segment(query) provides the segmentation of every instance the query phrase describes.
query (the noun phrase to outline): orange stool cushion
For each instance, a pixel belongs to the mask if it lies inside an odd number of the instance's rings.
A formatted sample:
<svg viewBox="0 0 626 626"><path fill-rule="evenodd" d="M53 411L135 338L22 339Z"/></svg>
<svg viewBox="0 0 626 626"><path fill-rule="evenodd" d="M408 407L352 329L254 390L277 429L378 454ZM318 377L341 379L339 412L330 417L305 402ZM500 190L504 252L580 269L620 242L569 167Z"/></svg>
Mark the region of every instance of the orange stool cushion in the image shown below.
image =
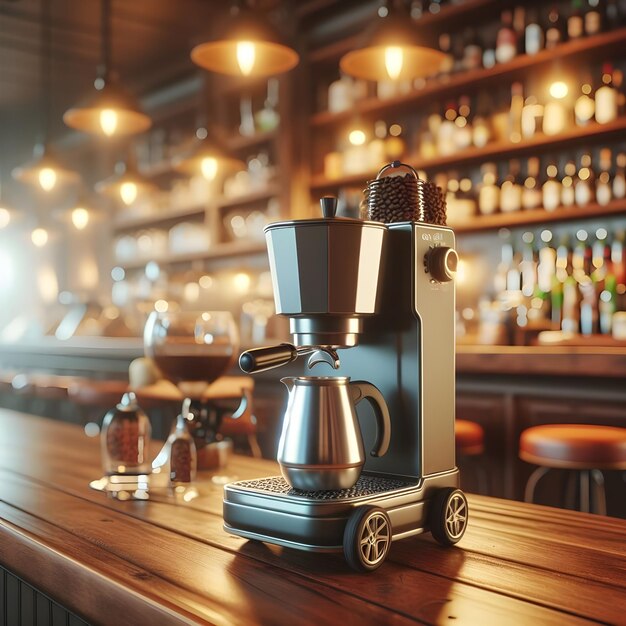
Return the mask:
<svg viewBox="0 0 626 626"><path fill-rule="evenodd" d="M626 469L626 428L595 425L561 424L533 426L523 432L520 439L520 458L530 463L543 466L576 469Z"/></svg>
<svg viewBox="0 0 626 626"><path fill-rule="evenodd" d="M478 423L461 419L455 419L455 432L456 450L461 455L477 455L482 453L484 449L484 430Z"/></svg>

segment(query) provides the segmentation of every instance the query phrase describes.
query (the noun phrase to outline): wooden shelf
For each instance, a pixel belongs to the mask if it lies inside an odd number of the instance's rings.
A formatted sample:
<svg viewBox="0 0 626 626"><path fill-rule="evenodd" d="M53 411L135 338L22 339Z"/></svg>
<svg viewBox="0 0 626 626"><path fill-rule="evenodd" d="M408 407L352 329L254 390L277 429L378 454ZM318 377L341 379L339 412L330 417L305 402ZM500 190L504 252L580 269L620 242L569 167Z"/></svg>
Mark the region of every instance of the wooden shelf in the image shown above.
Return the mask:
<svg viewBox="0 0 626 626"><path fill-rule="evenodd" d="M314 114L310 119L311 126L318 127L335 125L351 119L356 115L377 114L411 108L417 103L426 100L431 102L449 94L461 91L474 91L477 87L506 78L513 78L542 66L549 65L560 59L574 59L584 57L586 61L602 58L607 54L614 50L623 52L626 41L626 27L615 30L564 43L551 50L543 50L535 55L521 55L507 63L499 64L491 68L481 68L451 75L444 80L437 80L426 85L423 89L390 99L367 98L358 102L351 109L337 113L325 111Z"/></svg>
<svg viewBox="0 0 626 626"><path fill-rule="evenodd" d="M552 136L538 134L531 138L523 140L517 143L507 142L493 142L482 148L469 148L450 155L429 159L421 159L417 157L408 157L408 162L418 170L434 171L451 167L457 167L494 158L512 157L538 151L556 150L562 147L584 140L597 141L609 135L617 135L626 133L626 116L607 124L599 124L595 123L582 127L575 127L564 133ZM377 172L373 171L367 173L352 175L335 179L329 179L322 175L313 176L310 186L313 190L329 189L353 185L361 185L375 176Z"/></svg>
<svg viewBox="0 0 626 626"><path fill-rule="evenodd" d="M197 261L210 261L240 256L242 257L266 254L267 250L266 245L264 241L252 241L250 242L234 242L215 244L209 251L203 252L184 254L173 254L158 258L149 258L128 262L120 262L116 264L127 270L139 269L144 267L148 262L153 261L163 266L169 266L179 264L185 264Z"/></svg>
<svg viewBox="0 0 626 626"><path fill-rule="evenodd" d="M215 206L219 209L232 208L252 204L266 200L278 195L279 191L278 187L272 183L271 185L264 189L247 194L231 198L217 202Z"/></svg>
<svg viewBox="0 0 626 626"><path fill-rule="evenodd" d="M151 214L113 220L113 228L114 232L128 231L155 226L165 226L169 224L173 224L182 220L196 218L204 216L206 211L206 207L200 205L169 211L163 211Z"/></svg>
<svg viewBox="0 0 626 626"><path fill-rule="evenodd" d="M568 221L620 214L626 216L626 199L617 199L606 205L590 204L583 207L562 207L550 212L540 208L532 210L525 210L509 213L497 213L492 215L476 216L470 221L451 225L455 232L460 233L487 231L502 228L510 228L552 222Z"/></svg>

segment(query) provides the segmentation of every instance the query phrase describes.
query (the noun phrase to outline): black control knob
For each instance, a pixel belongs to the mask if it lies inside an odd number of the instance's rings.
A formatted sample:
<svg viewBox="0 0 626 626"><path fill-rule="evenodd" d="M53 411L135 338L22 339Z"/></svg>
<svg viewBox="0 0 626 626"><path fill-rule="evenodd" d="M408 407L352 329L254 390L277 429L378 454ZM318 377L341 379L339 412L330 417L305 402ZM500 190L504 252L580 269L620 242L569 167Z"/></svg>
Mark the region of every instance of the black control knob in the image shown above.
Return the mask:
<svg viewBox="0 0 626 626"><path fill-rule="evenodd" d="M433 279L439 282L447 282L453 279L457 270L459 258L457 252L452 248L443 246L433 248L428 252L426 261L427 269Z"/></svg>

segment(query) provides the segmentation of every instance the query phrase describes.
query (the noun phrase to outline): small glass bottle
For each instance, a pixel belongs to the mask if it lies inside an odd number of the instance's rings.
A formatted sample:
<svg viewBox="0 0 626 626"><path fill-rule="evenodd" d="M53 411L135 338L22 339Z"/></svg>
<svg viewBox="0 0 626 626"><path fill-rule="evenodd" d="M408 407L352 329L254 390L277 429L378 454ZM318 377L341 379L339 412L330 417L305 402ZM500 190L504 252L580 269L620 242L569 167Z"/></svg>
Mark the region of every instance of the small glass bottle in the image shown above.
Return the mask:
<svg viewBox="0 0 626 626"><path fill-rule="evenodd" d="M520 168L519 161L511 159L508 174L501 186L500 195L500 208L503 213L519 211L522 206L522 192L523 186L520 179Z"/></svg>
<svg viewBox="0 0 626 626"><path fill-rule="evenodd" d="M495 57L498 63L505 63L512 60L517 55L517 43L516 34L513 28L513 16L512 12L507 10L502 12L501 19L501 26L497 33Z"/></svg>
<svg viewBox="0 0 626 626"><path fill-rule="evenodd" d="M574 187L576 206L586 206L594 201L594 191L595 185L593 173L591 169L591 158L590 154L584 154L581 158L581 166L578 171Z"/></svg>
<svg viewBox="0 0 626 626"><path fill-rule="evenodd" d="M150 457L151 425L148 417L139 406L134 393L128 392L122 398L119 404L105 415L101 432L101 446L103 469L107 475L137 475L150 473L151 469Z"/></svg>
<svg viewBox="0 0 626 626"><path fill-rule="evenodd" d="M570 207L575 205L575 196L574 183L576 172L576 166L574 161L568 161L565 166L564 171L565 175L562 179L561 184L561 204L565 207Z"/></svg>
<svg viewBox="0 0 626 626"><path fill-rule="evenodd" d="M602 86L597 89L595 96L595 117L597 122L601 124L609 123L618 117L618 92L613 83L613 66L605 62L602 69Z"/></svg>
<svg viewBox="0 0 626 626"><path fill-rule="evenodd" d="M547 166L546 173L548 177L542 187L543 208L549 212L555 211L559 207L561 199L561 184L557 179L558 170L556 164L552 163Z"/></svg>
<svg viewBox="0 0 626 626"><path fill-rule="evenodd" d="M525 28L524 35L524 43L525 53L529 55L535 55L544 47L544 33L538 19L537 10L530 10L528 13L528 21Z"/></svg>
<svg viewBox="0 0 626 626"><path fill-rule="evenodd" d="M616 158L616 170L612 184L612 196L617 199L622 199L626 197L626 153L620 152Z"/></svg>
<svg viewBox="0 0 626 626"><path fill-rule="evenodd" d="M479 189L478 204L479 212L484 215L494 214L498 209L499 203L500 190L496 183L496 165L492 163L483 165L483 179Z"/></svg>
<svg viewBox="0 0 626 626"><path fill-rule="evenodd" d="M522 208L526 210L536 209L542 205L542 187L540 184L538 179L540 166L538 157L532 157L528 159L527 166L527 176L524 182L524 188L522 194Z"/></svg>
<svg viewBox="0 0 626 626"><path fill-rule="evenodd" d="M592 94L592 89L591 80L587 80L581 87L581 95L576 100L574 108L576 124L579 126L585 126L594 118L595 110L595 101L591 94Z"/></svg>
<svg viewBox="0 0 626 626"><path fill-rule="evenodd" d="M559 12L559 8L557 4L555 4L549 9L547 22L545 42L546 49L552 49L561 43L564 38L564 32L565 30L562 17Z"/></svg>
<svg viewBox="0 0 626 626"><path fill-rule="evenodd" d="M604 148L600 150L599 167L599 173L596 182L596 188L595 193L597 203L602 206L609 204L612 198L612 189L610 173L611 167L611 148Z"/></svg>
<svg viewBox="0 0 626 626"><path fill-rule="evenodd" d="M175 427L169 436L167 442L170 453L170 481L171 485L176 486L187 484L195 480L197 465L196 446L187 426L187 421L194 416L190 413L190 407L191 401L187 398L183 403L183 407L181 412L177 417Z"/></svg>
<svg viewBox="0 0 626 626"><path fill-rule="evenodd" d="M570 40L576 39L582 37L584 34L584 20L582 8L582 0L572 0L572 12L567 21L567 33Z"/></svg>

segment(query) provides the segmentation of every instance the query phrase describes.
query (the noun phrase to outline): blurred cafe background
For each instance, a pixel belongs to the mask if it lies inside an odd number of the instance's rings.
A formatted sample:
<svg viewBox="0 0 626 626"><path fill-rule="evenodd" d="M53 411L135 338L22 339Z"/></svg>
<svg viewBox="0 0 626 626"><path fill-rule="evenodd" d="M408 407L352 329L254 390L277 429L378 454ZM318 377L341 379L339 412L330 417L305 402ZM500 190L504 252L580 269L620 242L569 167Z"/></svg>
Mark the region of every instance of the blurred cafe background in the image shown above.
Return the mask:
<svg viewBox="0 0 626 626"><path fill-rule="evenodd" d="M287 321L276 316L263 228L268 222L317 216L322 196L337 196L340 216L359 217L363 188L384 164L399 159L442 188L460 256L457 278L457 419L466 422L458 431L457 455L467 490L522 500L535 465L522 437L529 428L546 425L626 427L626 27L626 0L400 0L391 2L340 0L268 0L215 2L206 0L0 0L0 406L83 425L90 436L97 435L104 415L131 385L152 421L154 437L166 439L180 405L172 384L145 353L144 327L151 312L174 316L187 311L230 311L236 327L235 350L290 340ZM601 467L565 461L539 483L533 496L536 502L626 517L625 468L607 458ZM348 64L346 54L363 47L370 25L399 10L424 41L446 54L444 66L427 78L411 78L390 58L377 76L372 59ZM286 393L273 372L260 374L246 383L248 422L224 432L242 452L274 459ZM261 38L235 48L207 37L212 26L252 10ZM243 377L232 358L219 380ZM141 395L141 389L157 385L160 393ZM584 479L591 483L591 495L583 495Z"/></svg>

